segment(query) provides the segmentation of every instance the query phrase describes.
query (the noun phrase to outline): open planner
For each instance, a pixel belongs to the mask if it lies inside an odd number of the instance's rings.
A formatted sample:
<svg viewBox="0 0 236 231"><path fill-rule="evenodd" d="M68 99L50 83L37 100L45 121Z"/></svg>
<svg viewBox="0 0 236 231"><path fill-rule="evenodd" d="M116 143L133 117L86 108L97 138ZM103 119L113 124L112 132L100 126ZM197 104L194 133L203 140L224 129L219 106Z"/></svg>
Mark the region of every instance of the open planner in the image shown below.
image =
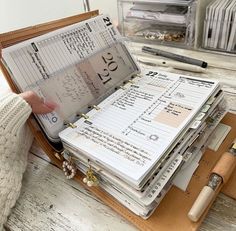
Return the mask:
<svg viewBox="0 0 236 231"><path fill-rule="evenodd" d="M49 140L55 143L62 142L65 149L63 153L64 158L74 162L77 168L85 174L92 171L100 187L133 212L145 219L149 217L157 207L174 182L179 172L192 163L195 158L199 158L206 147L208 138L226 112L224 99L220 84L216 81L181 75L160 71L156 68L139 68L119 33L107 15L101 15L82 22L65 27L35 38L25 41L2 50L3 62L20 91L32 90L45 99L55 102L58 106L55 111L46 115L36 115L37 119Z"/></svg>

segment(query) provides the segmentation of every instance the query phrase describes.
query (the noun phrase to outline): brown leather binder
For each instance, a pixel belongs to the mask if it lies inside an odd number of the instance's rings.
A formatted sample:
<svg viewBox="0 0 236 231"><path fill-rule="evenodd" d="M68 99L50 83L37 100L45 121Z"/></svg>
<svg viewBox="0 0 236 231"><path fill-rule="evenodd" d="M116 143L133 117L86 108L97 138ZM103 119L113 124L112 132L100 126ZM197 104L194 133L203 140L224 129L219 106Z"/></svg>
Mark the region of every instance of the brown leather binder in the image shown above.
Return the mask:
<svg viewBox="0 0 236 231"><path fill-rule="evenodd" d="M200 165L194 174L188 187L185 193L173 186L164 198L160 205L149 219L145 220L140 217L135 215L106 193L100 187L87 187L82 181L83 177L82 173L78 173L75 178L80 183L84 185L87 189L91 191L100 199L136 226L141 230L159 230L163 231L168 230L180 230L182 231L195 230L199 227L207 212L207 210L199 221L195 223L190 221L187 216L188 212L203 186L207 183L210 172L213 167L222 154L227 150L234 139L236 135L236 115L228 113L224 118L222 122L232 127L230 132L216 153L207 149L200 162ZM4 48L33 37L39 36L48 32L98 15L98 11L93 11L87 13L39 25L18 30L0 35L0 47ZM28 123L38 143L50 158L53 163L62 168L62 159L58 153L63 150L56 149L51 145L49 140L47 140L33 116L28 119ZM222 187L222 192L231 197L236 199L236 172L235 169L227 184ZM1 60L0 63L2 70L11 88L15 92L19 91L12 80L10 75Z"/></svg>

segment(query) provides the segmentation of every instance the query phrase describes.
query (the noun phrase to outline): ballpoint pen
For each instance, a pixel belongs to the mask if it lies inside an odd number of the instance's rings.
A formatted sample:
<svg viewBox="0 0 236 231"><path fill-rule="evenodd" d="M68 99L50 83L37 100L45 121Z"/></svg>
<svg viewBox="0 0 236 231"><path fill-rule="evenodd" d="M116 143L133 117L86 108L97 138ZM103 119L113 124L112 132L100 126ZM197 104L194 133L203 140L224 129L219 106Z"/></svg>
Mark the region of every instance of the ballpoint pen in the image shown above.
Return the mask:
<svg viewBox="0 0 236 231"><path fill-rule="evenodd" d="M171 67L175 69L183 70L188 71L200 73L205 73L207 70L204 68L199 67L197 66L184 63L178 62L169 61L169 60L149 58L147 57L141 57L143 58L138 58L137 61L144 64L151 66L158 66Z"/></svg>
<svg viewBox="0 0 236 231"><path fill-rule="evenodd" d="M215 194L221 185L226 183L228 180L236 165L236 140L235 138L231 146L228 151L223 154L220 159L215 166L212 171L207 185L203 187L203 188L194 203L188 214L189 219L195 222L197 222L206 209L212 201L213 197L214 199Z"/></svg>

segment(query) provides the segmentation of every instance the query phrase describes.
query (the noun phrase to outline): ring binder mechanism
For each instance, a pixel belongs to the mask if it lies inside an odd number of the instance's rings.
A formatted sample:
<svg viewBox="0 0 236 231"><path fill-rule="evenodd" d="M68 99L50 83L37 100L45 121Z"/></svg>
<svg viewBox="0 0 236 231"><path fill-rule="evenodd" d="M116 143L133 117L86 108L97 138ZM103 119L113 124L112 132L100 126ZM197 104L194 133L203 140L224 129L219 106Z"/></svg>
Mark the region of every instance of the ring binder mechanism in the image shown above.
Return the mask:
<svg viewBox="0 0 236 231"><path fill-rule="evenodd" d="M101 108L96 105L91 106L96 110L101 110L99 109Z"/></svg>
<svg viewBox="0 0 236 231"><path fill-rule="evenodd" d="M125 90L129 87L130 83L131 85L135 83L134 80L131 79L123 82L124 85L120 85L122 86L118 87L122 89ZM127 88L126 89L126 87L127 87Z"/></svg>
<svg viewBox="0 0 236 231"><path fill-rule="evenodd" d="M78 115L86 120L90 119L89 118L89 116L83 113Z"/></svg>
<svg viewBox="0 0 236 231"><path fill-rule="evenodd" d="M75 124L68 122L64 122L64 126L65 125L68 127L74 128L73 129L77 127Z"/></svg>
<svg viewBox="0 0 236 231"><path fill-rule="evenodd" d="M123 86L118 87L123 90L125 90L127 89Z"/></svg>

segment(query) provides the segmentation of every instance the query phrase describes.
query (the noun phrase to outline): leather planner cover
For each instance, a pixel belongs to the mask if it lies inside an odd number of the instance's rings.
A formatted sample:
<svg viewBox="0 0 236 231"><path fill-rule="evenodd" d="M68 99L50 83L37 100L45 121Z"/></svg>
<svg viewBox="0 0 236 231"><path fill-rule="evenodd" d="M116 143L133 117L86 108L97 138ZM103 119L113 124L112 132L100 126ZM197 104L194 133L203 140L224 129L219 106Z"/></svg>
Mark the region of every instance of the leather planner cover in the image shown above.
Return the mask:
<svg viewBox="0 0 236 231"><path fill-rule="evenodd" d="M176 230L187 231L192 230L197 230L201 223L207 213L207 210L198 222L193 222L188 219L187 214L204 185L208 182L208 178L214 166L223 153L229 148L236 135L236 115L228 113L221 122L233 127L219 148L217 152L206 150L201 160L198 169L196 170L186 191L184 192L173 186L164 198L159 206L149 219L145 220L140 217L135 215L98 187L87 187L87 185L82 182L83 177L82 173L78 173L75 178L80 183L89 190L93 192L97 197L132 223L141 230L159 230L163 231ZM55 21L34 26L3 34L0 35L0 48L4 48L33 37L35 37L48 32L98 15L98 10ZM53 148L50 143L44 135L33 116L31 116L28 121L31 129L36 139L41 147L48 155L53 163L62 169L62 159L58 153L59 151ZM220 188L222 192L236 200L236 171L235 169L227 184ZM1 59L0 64L5 77L14 92L18 92L18 91L7 70L4 66Z"/></svg>

